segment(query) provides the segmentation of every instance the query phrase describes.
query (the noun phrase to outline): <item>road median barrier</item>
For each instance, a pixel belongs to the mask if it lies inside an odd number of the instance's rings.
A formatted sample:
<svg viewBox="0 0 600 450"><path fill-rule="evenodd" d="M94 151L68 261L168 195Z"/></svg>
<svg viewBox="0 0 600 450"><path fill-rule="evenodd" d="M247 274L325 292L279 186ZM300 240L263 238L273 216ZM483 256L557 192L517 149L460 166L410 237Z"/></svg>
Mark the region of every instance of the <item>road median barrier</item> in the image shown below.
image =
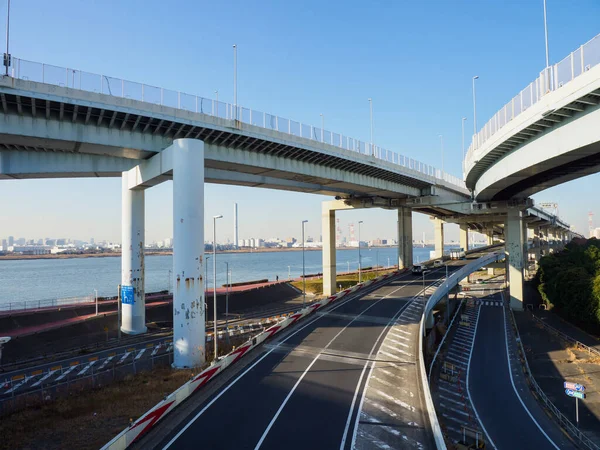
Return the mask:
<svg viewBox="0 0 600 450"><path fill-rule="evenodd" d="M340 299L359 290L397 275L405 271L395 271L351 287L309 305L283 319L250 339L195 376L132 423L104 446L101 450L122 450L127 448L145 434L163 418L195 392L204 386L227 368L238 361L249 352L267 340L304 318ZM421 359L422 371L422 377L424 372L424 365ZM421 319L421 329L424 323Z"/></svg>

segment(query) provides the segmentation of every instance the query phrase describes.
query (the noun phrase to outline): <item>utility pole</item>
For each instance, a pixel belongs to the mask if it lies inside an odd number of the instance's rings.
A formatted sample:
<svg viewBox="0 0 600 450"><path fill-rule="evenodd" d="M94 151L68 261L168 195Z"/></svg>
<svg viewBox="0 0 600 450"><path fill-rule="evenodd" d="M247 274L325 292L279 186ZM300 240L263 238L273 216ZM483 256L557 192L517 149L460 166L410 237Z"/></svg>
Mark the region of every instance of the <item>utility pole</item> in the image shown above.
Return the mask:
<svg viewBox="0 0 600 450"><path fill-rule="evenodd" d="M9 73L10 58L9 47L9 40L10 18L10 0L8 0L7 3L7 10L6 31L6 54L4 59L4 63L6 68L6 71L5 73L8 77Z"/></svg>
<svg viewBox="0 0 600 450"><path fill-rule="evenodd" d="M214 309L213 313L214 343L214 361L216 362L218 359L218 343L217 320L217 303L216 280L216 220L223 217L222 215L213 216L213 305Z"/></svg>
<svg viewBox="0 0 600 450"><path fill-rule="evenodd" d="M234 105L235 111L234 116L234 120L238 120L237 114L238 110L237 103L237 45L235 44L233 45L234 61Z"/></svg>
<svg viewBox="0 0 600 450"><path fill-rule="evenodd" d="M305 229L304 225L309 221L307 220L303 220L302 223L302 251L303 283L303 306L305 305L306 293L306 286L305 265Z"/></svg>

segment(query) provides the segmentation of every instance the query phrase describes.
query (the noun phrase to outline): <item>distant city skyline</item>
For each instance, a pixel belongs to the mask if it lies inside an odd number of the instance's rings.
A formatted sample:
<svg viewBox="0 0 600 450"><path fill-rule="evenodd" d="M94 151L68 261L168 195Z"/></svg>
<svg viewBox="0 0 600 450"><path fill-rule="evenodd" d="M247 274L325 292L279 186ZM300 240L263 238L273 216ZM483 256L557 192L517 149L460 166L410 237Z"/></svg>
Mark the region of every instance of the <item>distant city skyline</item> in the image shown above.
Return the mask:
<svg viewBox="0 0 600 450"><path fill-rule="evenodd" d="M441 164L439 135L443 135L446 171L457 176L462 174L461 117L467 117L467 130L473 125L471 79L478 75L477 109L480 126L536 77L545 64L543 21L539 2L450 2L432 1L390 4L383 16L380 9L351 2L305 2L302 9L290 15L288 4L257 4L233 0L228 3L179 2L186 14L175 21L164 21L174 11L164 2L148 0L143 9L133 3L110 0L103 2L66 2L69 14L52 2L33 0L11 4L11 55L113 76L213 98L218 89L220 101L233 101L231 44L238 43L238 104L318 126L323 118L327 129L368 141L370 121L368 99L372 99L375 144L440 168ZM0 235L60 236L121 242L121 179L5 180L0 181ZM301 221L307 219L307 235L321 235L321 202L332 197L252 188L206 184L205 195L205 234L212 235L212 215L224 214L217 230L219 240L233 239L233 203L238 202L239 240L259 236L299 236ZM575 9L567 2L548 2L550 63L556 63L596 34L600 4L594 0L579 0ZM600 187L600 176L593 175L535 194L535 202L558 202L561 217L583 234L588 235L587 215ZM146 191L146 242L159 241L172 234L172 184L166 183ZM395 235L396 217L394 210L339 211L338 216L344 223L363 221L364 240ZM426 215L414 214L413 236L433 239L433 226ZM445 232L448 240L458 240L458 226L448 225ZM41 39L29 30L42 29L52 22L53 30ZM224 17L227 12L227 28L221 20L197 22L197 17ZM168 55L169 64L157 64L156 54ZM147 33L151 26L161 27L161 33ZM123 42L136 42L134 53ZM305 33L308 20L313 32ZM108 22L113 32L105 33ZM364 28L370 22L379 26Z"/></svg>

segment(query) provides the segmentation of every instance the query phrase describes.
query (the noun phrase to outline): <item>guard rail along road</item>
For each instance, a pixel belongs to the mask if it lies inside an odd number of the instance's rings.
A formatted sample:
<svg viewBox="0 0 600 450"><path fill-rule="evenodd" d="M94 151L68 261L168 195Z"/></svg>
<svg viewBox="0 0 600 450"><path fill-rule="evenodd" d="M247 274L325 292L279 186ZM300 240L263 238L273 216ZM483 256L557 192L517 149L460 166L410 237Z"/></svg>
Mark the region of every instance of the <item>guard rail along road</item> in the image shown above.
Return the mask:
<svg viewBox="0 0 600 450"><path fill-rule="evenodd" d="M244 355L264 342L268 339L302 319L327 306L341 298L373 284L399 274L399 270L356 285L317 302L313 303L279 322L261 333L255 336L201 372L152 408L120 433L104 446L101 450L122 450L127 448L176 407L228 367L241 359Z"/></svg>
<svg viewBox="0 0 600 450"><path fill-rule="evenodd" d="M244 107L181 92L74 69L20 59L14 57L10 69L10 75L14 78L117 97L149 103L207 115L233 121L235 127L242 123L277 131L327 144L364 155L369 155L384 161L414 170L465 190L465 183L459 178L431 166L380 147L376 145L333 132L296 121Z"/></svg>

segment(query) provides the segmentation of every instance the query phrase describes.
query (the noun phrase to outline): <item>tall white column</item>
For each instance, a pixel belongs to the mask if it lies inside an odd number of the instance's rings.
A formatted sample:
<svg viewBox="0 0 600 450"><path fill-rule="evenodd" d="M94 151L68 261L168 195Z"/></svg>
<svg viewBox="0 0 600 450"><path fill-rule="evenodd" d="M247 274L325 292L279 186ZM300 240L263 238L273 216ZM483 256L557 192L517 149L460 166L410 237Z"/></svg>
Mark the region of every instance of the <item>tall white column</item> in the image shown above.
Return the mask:
<svg viewBox="0 0 600 450"><path fill-rule="evenodd" d="M400 270L412 266L413 262L413 245L412 222L412 212L411 208L401 207L398 210L398 267Z"/></svg>
<svg viewBox="0 0 600 450"><path fill-rule="evenodd" d="M173 143L173 254L173 328L174 358L173 367L178 368L198 367L205 362L205 331L204 264L204 142L193 139L176 139Z"/></svg>
<svg viewBox="0 0 600 450"><path fill-rule="evenodd" d="M508 274L510 299L510 305L513 310L523 310L523 273L524 251L523 226L522 213L517 210L508 210L505 228L505 236L506 240L505 245L508 262Z"/></svg>
<svg viewBox="0 0 600 450"><path fill-rule="evenodd" d="M128 186L128 172L122 172L122 246L121 283L126 293L128 289L133 289L133 295L124 294L122 300L122 314L121 331L132 335L144 333L148 330L145 325L144 257L145 225L145 195L143 190L130 190Z"/></svg>
<svg viewBox="0 0 600 450"><path fill-rule="evenodd" d="M323 202L322 207L322 248L323 270L323 294L327 297L336 293L336 247L335 224L335 210L329 208L328 202Z"/></svg>
<svg viewBox="0 0 600 450"><path fill-rule="evenodd" d="M468 251L468 224L460 224L459 227L459 237L460 247L464 249L464 251Z"/></svg>
<svg viewBox="0 0 600 450"><path fill-rule="evenodd" d="M434 218L434 231L435 253L435 258L440 258L443 256L444 236L444 221L438 218Z"/></svg>

